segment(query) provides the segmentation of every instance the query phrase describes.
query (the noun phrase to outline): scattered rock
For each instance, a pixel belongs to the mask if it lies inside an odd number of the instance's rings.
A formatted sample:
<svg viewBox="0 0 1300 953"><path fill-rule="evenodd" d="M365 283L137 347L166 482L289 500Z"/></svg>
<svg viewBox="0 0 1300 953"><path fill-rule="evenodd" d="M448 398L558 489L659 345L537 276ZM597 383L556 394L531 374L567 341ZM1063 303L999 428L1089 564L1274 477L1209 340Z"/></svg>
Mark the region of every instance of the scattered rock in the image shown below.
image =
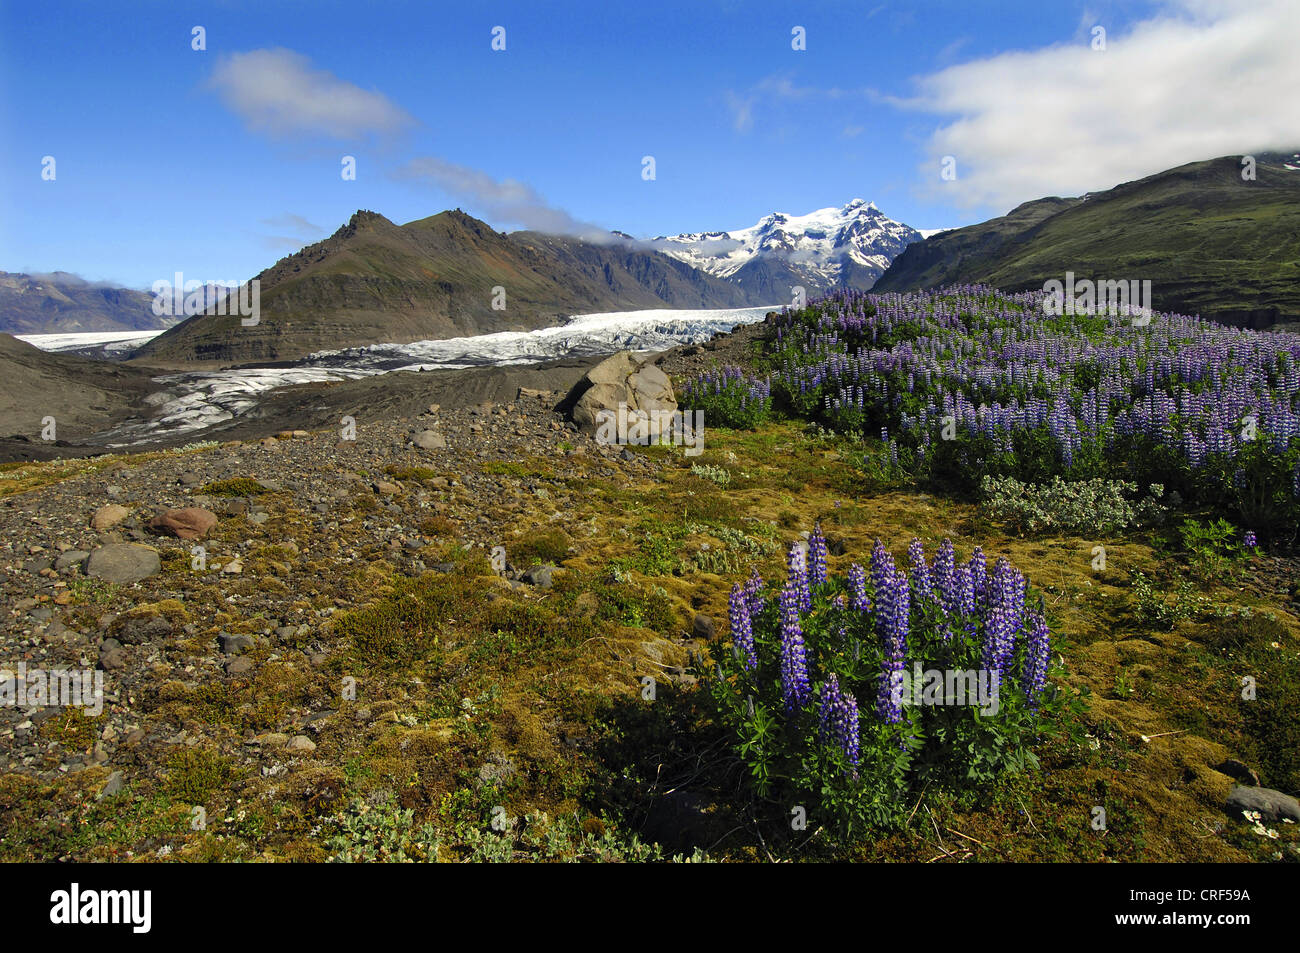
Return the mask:
<svg viewBox="0 0 1300 953"><path fill-rule="evenodd" d="M297 735L290 739L285 746L287 750L310 752L316 750L316 744L305 735Z"/></svg>
<svg viewBox="0 0 1300 953"><path fill-rule="evenodd" d="M125 668L128 662L127 654L120 644L114 639L104 640L100 647L99 660L99 667L106 671L111 671Z"/></svg>
<svg viewBox="0 0 1300 953"><path fill-rule="evenodd" d="M111 772L104 786L97 797L99 799L117 794L123 790L124 786L124 779L123 772L119 770Z"/></svg>
<svg viewBox="0 0 1300 953"><path fill-rule="evenodd" d="M1258 812L1264 821L1276 821L1286 817L1300 823L1300 801L1282 792L1267 788L1242 786L1238 785L1233 787L1227 798L1226 809L1231 813L1249 811Z"/></svg>
<svg viewBox="0 0 1300 953"><path fill-rule="evenodd" d="M158 614L144 614L142 615L130 615L119 618L117 625L116 638L123 644L136 645L155 640L165 638L172 633L172 624L165 616Z"/></svg>
<svg viewBox="0 0 1300 953"><path fill-rule="evenodd" d="M421 449L430 450L444 449L448 446L446 440L441 432L434 430L424 430L417 434L413 438L413 443Z"/></svg>
<svg viewBox="0 0 1300 953"><path fill-rule="evenodd" d="M60 571L73 567L83 562L89 556L88 552L80 550L69 550L61 555L54 564L54 568Z"/></svg>
<svg viewBox="0 0 1300 953"><path fill-rule="evenodd" d="M185 540L195 540L201 538L219 522L217 516L208 510L200 507L186 507L177 509L170 509L154 517L148 525L151 530L161 535L169 535Z"/></svg>
<svg viewBox="0 0 1300 953"><path fill-rule="evenodd" d="M92 552L86 561L85 569L86 575L117 584L131 584L156 574L162 569L158 552L150 547L134 543L116 543L100 547Z"/></svg>
<svg viewBox="0 0 1300 953"><path fill-rule="evenodd" d="M553 577L556 567L548 564L531 568L524 572L520 579L528 584L545 589L551 588L553 583Z"/></svg>
<svg viewBox="0 0 1300 953"><path fill-rule="evenodd" d="M226 655L236 655L254 647L254 641L252 637L246 634L233 634L222 632L217 637L221 652Z"/></svg>
<svg viewBox="0 0 1300 953"><path fill-rule="evenodd" d="M709 616L697 613L694 618L692 628L692 636L697 639L710 640L716 638L716 624Z"/></svg>
<svg viewBox="0 0 1300 953"><path fill-rule="evenodd" d="M92 516L90 523L91 527L97 531L105 531L123 520L131 513L127 507L114 503L110 503L100 507Z"/></svg>

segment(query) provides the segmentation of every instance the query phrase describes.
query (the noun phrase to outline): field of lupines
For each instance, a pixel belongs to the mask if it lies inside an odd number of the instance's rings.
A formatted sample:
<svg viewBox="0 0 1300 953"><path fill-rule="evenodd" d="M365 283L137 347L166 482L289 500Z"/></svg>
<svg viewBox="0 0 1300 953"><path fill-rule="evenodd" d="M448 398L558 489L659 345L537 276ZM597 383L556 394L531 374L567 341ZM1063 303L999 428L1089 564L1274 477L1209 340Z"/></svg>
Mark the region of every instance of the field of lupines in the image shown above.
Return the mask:
<svg viewBox="0 0 1300 953"><path fill-rule="evenodd" d="M929 292L881 295L845 290L779 314L764 379L733 369L707 374L688 383L682 402L723 426L753 427L777 410L833 429L882 439L890 462L913 475L940 478L974 489L985 475L1014 477L1028 482L1105 478L1160 485L1190 503L1212 507L1282 544L1294 543L1300 523L1300 335L1234 329L1194 317L1158 313L1140 320L1124 315L1045 315L1042 292L1006 294L976 285Z"/></svg>
<svg viewBox="0 0 1300 953"><path fill-rule="evenodd" d="M1058 702L1046 679L1051 658L1050 632L1041 604L1033 608L1025 577L1002 556L991 569L978 545L966 562L958 559L951 541L945 540L930 560L917 538L907 548L908 571L901 570L883 543L877 539L867 569L854 561L842 580L829 576L827 543L818 524L805 547L790 550L787 579L779 589L766 585L755 570L747 584L733 587L728 606L733 651L719 662L712 686L715 703L760 796L783 797L833 819L842 832L891 826L903 817L908 792L931 781L988 781L1005 769L1022 769L1037 763L1030 749L1040 733L1058 728L1040 719L1040 710Z"/></svg>

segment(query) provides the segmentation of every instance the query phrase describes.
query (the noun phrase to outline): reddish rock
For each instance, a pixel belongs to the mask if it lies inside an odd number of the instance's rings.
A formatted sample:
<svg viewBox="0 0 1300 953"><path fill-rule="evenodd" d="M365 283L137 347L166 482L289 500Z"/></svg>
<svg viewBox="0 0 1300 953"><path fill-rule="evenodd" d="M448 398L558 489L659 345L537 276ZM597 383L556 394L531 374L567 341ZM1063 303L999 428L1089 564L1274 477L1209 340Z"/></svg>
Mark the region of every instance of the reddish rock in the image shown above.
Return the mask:
<svg viewBox="0 0 1300 953"><path fill-rule="evenodd" d="M151 530L161 535L170 535L185 540L195 540L201 538L219 522L217 516L208 510L196 506L177 509L170 509L154 517L148 525Z"/></svg>

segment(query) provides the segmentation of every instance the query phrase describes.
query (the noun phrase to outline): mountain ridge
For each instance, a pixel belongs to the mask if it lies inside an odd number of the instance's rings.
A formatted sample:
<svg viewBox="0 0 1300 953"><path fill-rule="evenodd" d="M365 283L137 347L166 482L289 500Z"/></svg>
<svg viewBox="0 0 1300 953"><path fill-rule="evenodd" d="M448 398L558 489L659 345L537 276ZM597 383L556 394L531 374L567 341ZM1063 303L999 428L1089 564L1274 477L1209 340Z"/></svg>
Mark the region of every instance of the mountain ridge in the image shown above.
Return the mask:
<svg viewBox="0 0 1300 953"><path fill-rule="evenodd" d="M576 239L526 232L502 233L457 209L398 225L372 211L360 210L331 236L282 259L256 276L261 283L261 311L257 326L243 327L237 315L198 314L144 345L132 359L146 361L231 363L295 359L317 351L384 343L401 343L555 325L575 313L681 307L743 307L753 303L743 290L658 253L620 243L597 245Z"/></svg>
<svg viewBox="0 0 1300 953"><path fill-rule="evenodd" d="M902 251L875 284L876 292L903 292L954 284L983 283L1008 291L1039 290L1048 279L1062 280L1069 270L1079 279L1151 280L1154 308L1199 315L1230 324L1257 328L1300 320L1300 155L1273 153L1256 155L1256 180L1242 180L1242 156L1228 156L1193 162L1075 198L1049 197L1024 203L999 218L937 234Z"/></svg>
<svg viewBox="0 0 1300 953"><path fill-rule="evenodd" d="M95 332L150 330L167 327L176 322L155 316L152 309L153 296L147 291L88 281L74 274L58 271L47 274L12 273L0 271L0 332L15 334Z"/></svg>
<svg viewBox="0 0 1300 953"><path fill-rule="evenodd" d="M778 300L788 300L791 285L803 286L809 297L845 286L867 291L901 251L923 237L920 231L885 216L873 202L855 198L844 206L819 209L801 216L773 211L748 228L725 231L686 233L649 239L646 244L714 276L723 278L754 294L769 295L779 291Z"/></svg>

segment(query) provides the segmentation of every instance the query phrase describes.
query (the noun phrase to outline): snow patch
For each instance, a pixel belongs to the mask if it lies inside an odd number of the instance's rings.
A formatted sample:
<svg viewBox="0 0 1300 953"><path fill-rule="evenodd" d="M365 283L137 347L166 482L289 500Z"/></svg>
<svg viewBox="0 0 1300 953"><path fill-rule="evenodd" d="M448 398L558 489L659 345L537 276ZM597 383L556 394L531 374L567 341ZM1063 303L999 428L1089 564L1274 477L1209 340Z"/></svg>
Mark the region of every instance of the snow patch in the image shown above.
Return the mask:
<svg viewBox="0 0 1300 953"><path fill-rule="evenodd" d="M848 260L881 273L906 245L921 239L922 233L887 217L872 203L855 198L842 208L823 208L804 215L772 213L753 226L735 230L662 236L649 240L650 247L717 277L729 278L753 259L767 256L785 261L815 280L831 286L838 283Z"/></svg>

